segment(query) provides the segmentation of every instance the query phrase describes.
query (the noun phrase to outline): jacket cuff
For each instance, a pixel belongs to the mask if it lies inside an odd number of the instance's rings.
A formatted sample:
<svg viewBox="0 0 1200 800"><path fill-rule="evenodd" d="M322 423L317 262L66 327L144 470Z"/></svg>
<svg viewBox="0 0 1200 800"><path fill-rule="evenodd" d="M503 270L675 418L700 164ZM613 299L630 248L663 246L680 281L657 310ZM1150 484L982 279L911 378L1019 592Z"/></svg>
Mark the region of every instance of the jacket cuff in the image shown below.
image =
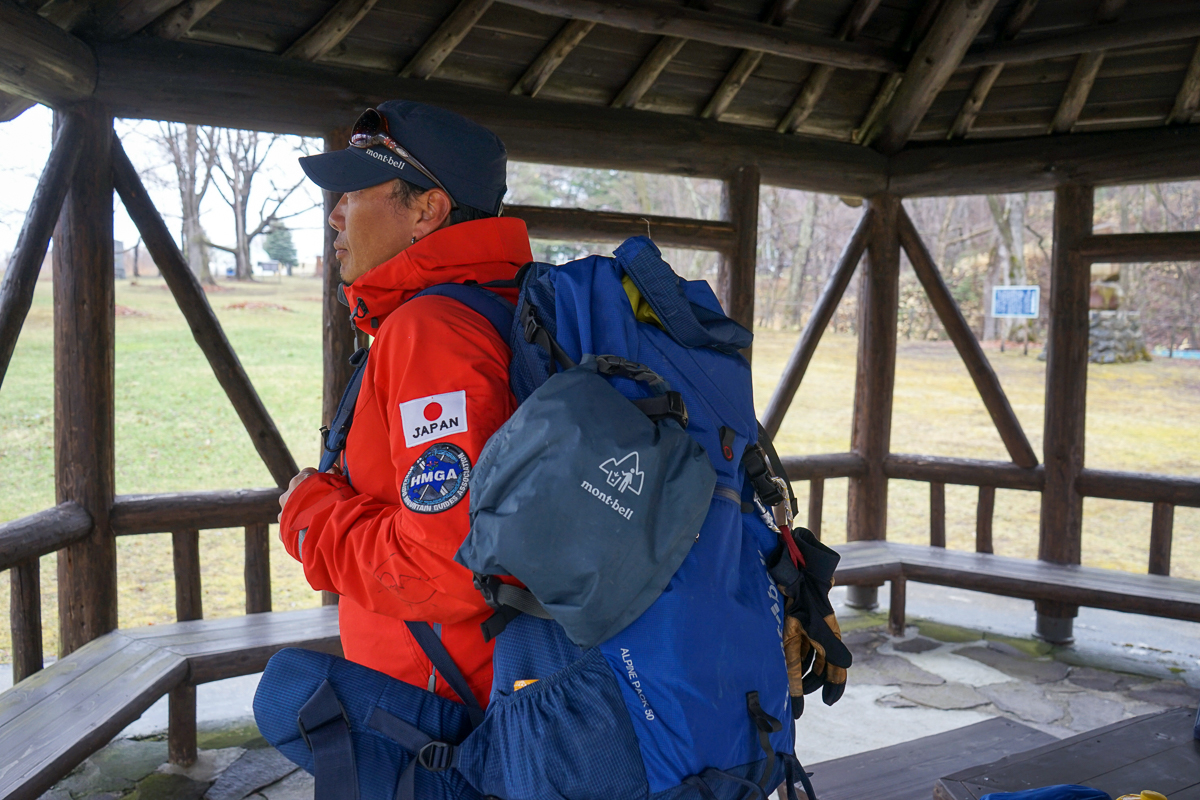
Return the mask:
<svg viewBox="0 0 1200 800"><path fill-rule="evenodd" d="M318 473L304 480L292 493L283 509L280 522L280 535L286 551L295 559L303 563L301 542L307 544L308 551L312 552L317 532L309 529L313 516L334 503L354 497L356 493L343 477L325 473Z"/></svg>

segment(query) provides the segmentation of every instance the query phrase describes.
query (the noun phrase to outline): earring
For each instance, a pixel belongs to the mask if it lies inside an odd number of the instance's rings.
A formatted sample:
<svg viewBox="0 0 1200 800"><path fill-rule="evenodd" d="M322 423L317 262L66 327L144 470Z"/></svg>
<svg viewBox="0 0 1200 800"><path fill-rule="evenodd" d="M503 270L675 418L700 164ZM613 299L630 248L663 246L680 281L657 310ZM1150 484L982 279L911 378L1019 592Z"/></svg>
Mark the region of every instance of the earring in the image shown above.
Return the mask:
<svg viewBox="0 0 1200 800"><path fill-rule="evenodd" d="M415 244L417 242L417 238L414 234L411 239L411 244Z"/></svg>

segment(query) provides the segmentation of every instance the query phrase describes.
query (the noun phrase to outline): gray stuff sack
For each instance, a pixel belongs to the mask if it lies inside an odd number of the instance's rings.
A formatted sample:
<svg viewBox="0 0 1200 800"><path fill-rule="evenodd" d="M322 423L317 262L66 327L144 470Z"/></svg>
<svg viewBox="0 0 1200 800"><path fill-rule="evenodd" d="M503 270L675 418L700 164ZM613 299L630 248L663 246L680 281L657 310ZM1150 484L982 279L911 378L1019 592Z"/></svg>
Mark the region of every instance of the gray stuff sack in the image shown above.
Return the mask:
<svg viewBox="0 0 1200 800"><path fill-rule="evenodd" d="M709 509L717 475L703 447L671 416L654 421L601 376L600 371L648 381L658 398L667 395L666 381L645 367L608 356L586 357L580 365L551 376L489 440L471 474L470 532L455 559L479 575L512 575L524 584L577 646L586 649L607 640L633 622L658 598L691 549Z"/></svg>

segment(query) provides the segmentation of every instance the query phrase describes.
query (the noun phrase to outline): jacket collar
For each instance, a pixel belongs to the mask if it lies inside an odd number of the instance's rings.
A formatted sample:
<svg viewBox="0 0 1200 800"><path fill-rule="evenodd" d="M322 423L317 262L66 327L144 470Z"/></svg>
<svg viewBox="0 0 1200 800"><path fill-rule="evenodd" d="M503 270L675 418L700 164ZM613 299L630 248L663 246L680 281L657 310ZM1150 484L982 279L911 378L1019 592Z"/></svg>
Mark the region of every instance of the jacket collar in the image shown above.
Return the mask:
<svg viewBox="0 0 1200 800"><path fill-rule="evenodd" d="M462 223L438 230L367 272L343 290L354 322L365 333L375 336L386 317L424 288L443 283L460 283L470 280L482 283L512 278L519 267L533 260L525 222L516 218L494 217Z"/></svg>

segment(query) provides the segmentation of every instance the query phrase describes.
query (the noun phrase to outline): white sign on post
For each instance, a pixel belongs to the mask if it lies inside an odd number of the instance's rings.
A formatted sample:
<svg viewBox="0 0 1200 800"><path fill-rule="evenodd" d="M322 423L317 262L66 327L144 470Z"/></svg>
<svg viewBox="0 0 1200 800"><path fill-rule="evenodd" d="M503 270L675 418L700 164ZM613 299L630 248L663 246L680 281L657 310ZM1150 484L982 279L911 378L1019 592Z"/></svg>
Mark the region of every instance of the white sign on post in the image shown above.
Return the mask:
<svg viewBox="0 0 1200 800"><path fill-rule="evenodd" d="M1032 285L1030 286L994 286L992 296L992 316L996 318L1035 319L1039 317L1040 299L1040 286Z"/></svg>

